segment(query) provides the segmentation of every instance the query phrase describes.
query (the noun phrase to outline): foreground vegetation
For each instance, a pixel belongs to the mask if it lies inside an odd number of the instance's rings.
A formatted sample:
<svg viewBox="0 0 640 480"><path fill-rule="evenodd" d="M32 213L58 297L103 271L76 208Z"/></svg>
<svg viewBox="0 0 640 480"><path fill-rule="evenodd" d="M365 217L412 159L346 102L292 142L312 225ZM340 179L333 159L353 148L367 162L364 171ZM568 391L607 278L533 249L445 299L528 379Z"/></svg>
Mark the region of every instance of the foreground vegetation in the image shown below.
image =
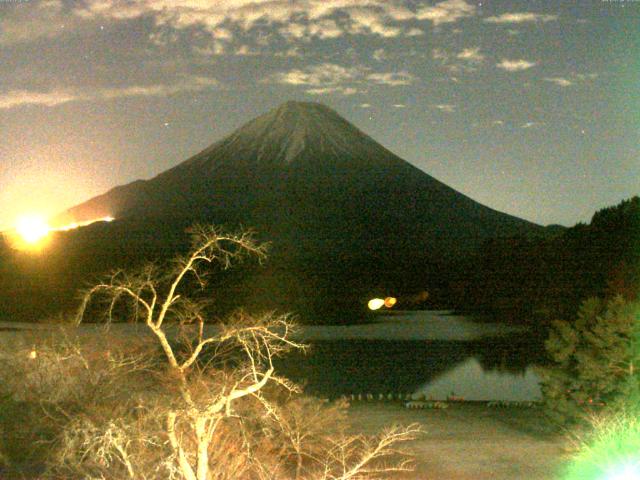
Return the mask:
<svg viewBox="0 0 640 480"><path fill-rule="evenodd" d="M640 345L640 301L627 301L619 295L607 300L592 297L581 305L578 317L574 322L556 321L545 346L555 363L540 371L543 380L542 389L549 415L556 424L565 428L574 444L576 453L566 472L566 480L596 480L606 478L640 478Z"/></svg>
<svg viewBox="0 0 640 480"><path fill-rule="evenodd" d="M273 359L291 349L305 348L290 338L294 326L288 317L269 314L253 316L241 311L215 325L214 334L204 327L209 315L207 297L190 295L194 288L205 288L208 265L216 264L223 269L246 257L265 258L265 246L257 243L251 233L227 234L210 227L195 227L191 252L164 269L150 264L134 272L118 271L86 292L76 319L79 323L90 314L104 313L107 321L123 317L143 324L150 335L143 338L117 338L105 331L103 336L86 339L62 328L57 336L34 340L33 345L17 344L3 355L0 377L2 404L0 460L5 476L73 479L106 478L207 480L212 479L335 479L378 478L410 469L413 463L398 446L421 433L415 425L388 428L376 437L353 436L347 432L343 404L330 404L300 395L300 388L275 373Z"/></svg>

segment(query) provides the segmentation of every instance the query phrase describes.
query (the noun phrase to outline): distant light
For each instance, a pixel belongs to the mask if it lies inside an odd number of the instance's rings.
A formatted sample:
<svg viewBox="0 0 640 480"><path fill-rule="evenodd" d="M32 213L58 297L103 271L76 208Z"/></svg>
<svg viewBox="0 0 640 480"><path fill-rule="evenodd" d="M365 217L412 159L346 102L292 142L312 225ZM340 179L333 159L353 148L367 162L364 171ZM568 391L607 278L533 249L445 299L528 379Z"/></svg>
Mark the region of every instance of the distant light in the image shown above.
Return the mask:
<svg viewBox="0 0 640 480"><path fill-rule="evenodd" d="M397 299L394 297L386 297L384 300L384 306L387 308L391 308L397 303Z"/></svg>
<svg viewBox="0 0 640 480"><path fill-rule="evenodd" d="M380 298L375 298L368 301L368 308L371 310L377 310L381 308L381 307L385 305L385 300Z"/></svg>
<svg viewBox="0 0 640 480"><path fill-rule="evenodd" d="M16 225L16 231L22 240L24 242L29 245L35 245L48 236L51 229L47 222L42 217L35 215L31 215L19 218Z"/></svg>

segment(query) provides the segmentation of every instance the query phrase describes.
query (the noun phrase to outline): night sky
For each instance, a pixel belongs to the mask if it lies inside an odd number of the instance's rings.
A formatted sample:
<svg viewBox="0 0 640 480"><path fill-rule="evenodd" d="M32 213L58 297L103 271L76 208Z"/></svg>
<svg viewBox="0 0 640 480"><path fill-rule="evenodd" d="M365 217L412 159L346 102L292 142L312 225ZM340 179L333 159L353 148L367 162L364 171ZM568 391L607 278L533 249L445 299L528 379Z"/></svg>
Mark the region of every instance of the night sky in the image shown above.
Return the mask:
<svg viewBox="0 0 640 480"><path fill-rule="evenodd" d="M488 206L538 223L571 225L589 220L594 211L640 193L640 0L530 1L315 0L96 0L74 1L0 0L0 229L9 227L21 213L54 214L120 184L153 176L182 161L258 115L288 99L325 102L393 152L452 187Z"/></svg>

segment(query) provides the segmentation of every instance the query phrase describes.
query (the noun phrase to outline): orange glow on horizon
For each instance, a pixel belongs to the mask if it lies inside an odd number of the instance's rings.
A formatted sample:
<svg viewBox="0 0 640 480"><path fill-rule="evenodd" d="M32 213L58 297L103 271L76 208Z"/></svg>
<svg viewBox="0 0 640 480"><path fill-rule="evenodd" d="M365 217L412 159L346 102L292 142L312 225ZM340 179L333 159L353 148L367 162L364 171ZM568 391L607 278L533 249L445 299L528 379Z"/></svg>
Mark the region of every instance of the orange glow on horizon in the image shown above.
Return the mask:
<svg viewBox="0 0 640 480"><path fill-rule="evenodd" d="M13 248L20 250L41 250L52 232L67 231L86 226L98 222L110 222L114 220L114 217L108 216L81 222L74 222L70 224L55 228L50 226L48 222L41 215L26 215L19 217L14 228L6 233L10 238Z"/></svg>

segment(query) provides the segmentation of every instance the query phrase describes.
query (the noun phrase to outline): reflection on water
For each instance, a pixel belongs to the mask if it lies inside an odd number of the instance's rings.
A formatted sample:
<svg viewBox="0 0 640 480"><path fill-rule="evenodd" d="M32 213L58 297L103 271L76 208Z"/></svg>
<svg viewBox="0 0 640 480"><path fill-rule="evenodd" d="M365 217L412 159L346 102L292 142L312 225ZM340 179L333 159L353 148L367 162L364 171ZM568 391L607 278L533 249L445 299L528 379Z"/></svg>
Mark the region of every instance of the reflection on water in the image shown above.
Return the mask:
<svg viewBox="0 0 640 480"><path fill-rule="evenodd" d="M382 325L370 325L342 327L314 327L311 335L303 333L311 347L306 355L296 353L280 361L277 366L282 374L305 384L308 392L322 396L335 397L343 394L362 393L382 394L395 393L423 393L436 399L446 399L451 393L469 400L539 400L540 394L537 377L531 367L544 361L542 340L529 332L508 332L503 328L492 329L491 325L478 325L459 317L448 320L452 329L448 332L441 313L417 312L414 318L385 318ZM406 325L417 339L407 338ZM430 331L437 339L428 339Z"/></svg>
<svg viewBox="0 0 640 480"><path fill-rule="evenodd" d="M524 372L518 373L496 370L484 370L477 358L468 358L441 376L436 378L417 389L417 393L424 394L426 398L431 398L435 400L445 400L450 394L469 400L481 401L487 400L529 401L542 399L537 376L531 367L527 367Z"/></svg>

